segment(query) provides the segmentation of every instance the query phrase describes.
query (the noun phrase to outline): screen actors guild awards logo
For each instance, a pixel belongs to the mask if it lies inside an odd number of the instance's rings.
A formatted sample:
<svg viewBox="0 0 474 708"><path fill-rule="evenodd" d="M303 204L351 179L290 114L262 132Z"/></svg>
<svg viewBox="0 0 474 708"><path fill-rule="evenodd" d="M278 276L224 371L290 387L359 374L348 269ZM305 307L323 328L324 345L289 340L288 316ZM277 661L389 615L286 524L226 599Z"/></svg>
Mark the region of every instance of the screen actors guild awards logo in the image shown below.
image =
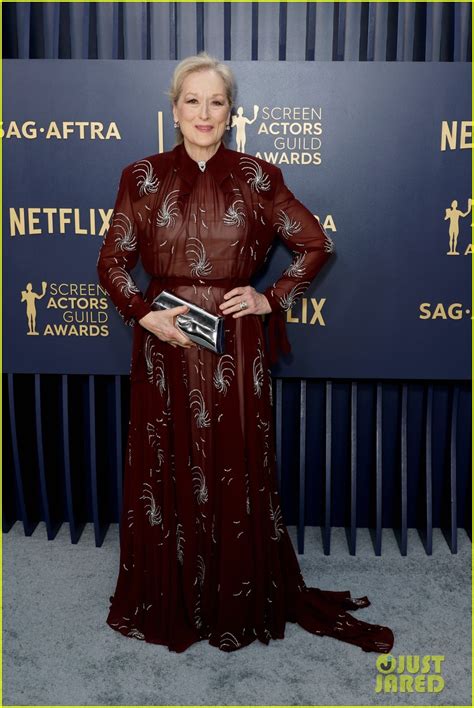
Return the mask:
<svg viewBox="0 0 474 708"><path fill-rule="evenodd" d="M108 321L109 317L107 295L103 287L97 283L57 282L50 282L42 281L42 293L34 292L32 283L28 282L21 292L21 303L26 302L26 314L28 326L27 335L91 337L105 337L109 335ZM46 297L41 308L41 316L39 326L37 322L37 308L36 301Z"/></svg>
<svg viewBox="0 0 474 708"><path fill-rule="evenodd" d="M235 139L237 152L252 154L271 163L281 165L318 165L322 162L321 154L323 126L322 119L322 108L311 106L297 106L261 105L253 104L253 118L245 116L242 104L237 108L236 113L232 115L231 127L236 128ZM252 130L251 149L246 148L247 140L247 126L255 124ZM253 142L258 142L256 147Z"/></svg>

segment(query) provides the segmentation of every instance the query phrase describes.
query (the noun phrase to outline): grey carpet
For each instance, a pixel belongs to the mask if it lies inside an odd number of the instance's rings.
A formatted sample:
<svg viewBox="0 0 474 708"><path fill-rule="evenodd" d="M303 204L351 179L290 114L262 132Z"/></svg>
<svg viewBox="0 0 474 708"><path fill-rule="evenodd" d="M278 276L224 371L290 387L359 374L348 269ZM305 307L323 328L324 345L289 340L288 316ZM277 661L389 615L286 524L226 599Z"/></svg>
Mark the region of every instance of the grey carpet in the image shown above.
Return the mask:
<svg viewBox="0 0 474 708"><path fill-rule="evenodd" d="M70 544L68 525L64 524L55 540L47 542L44 523L39 524L31 538L25 537L19 521L8 534L3 534L3 705L94 705L99 706L124 705L470 705L471 635L470 620L471 544L465 532L460 530L458 555L451 554L439 529L435 530L433 556L426 556L416 531L409 529L408 556L401 557L392 531L384 529L382 557L375 557L367 529L358 530L357 556L348 555L344 529L333 529L331 556L323 556L319 529L307 529L305 553L299 557L306 585L335 590L351 590L353 596L367 595L373 604L354 613L355 617L390 626L396 635L392 654L445 655L442 672L446 687L439 693L375 694L376 655L333 638L312 635L296 624L287 623L284 640L272 640L268 646L258 642L229 654L201 641L179 655L163 647L119 635L104 623L118 568L118 524L110 528L102 548L95 548L92 524L87 526L78 545ZM289 527L290 535L295 542L295 527Z"/></svg>

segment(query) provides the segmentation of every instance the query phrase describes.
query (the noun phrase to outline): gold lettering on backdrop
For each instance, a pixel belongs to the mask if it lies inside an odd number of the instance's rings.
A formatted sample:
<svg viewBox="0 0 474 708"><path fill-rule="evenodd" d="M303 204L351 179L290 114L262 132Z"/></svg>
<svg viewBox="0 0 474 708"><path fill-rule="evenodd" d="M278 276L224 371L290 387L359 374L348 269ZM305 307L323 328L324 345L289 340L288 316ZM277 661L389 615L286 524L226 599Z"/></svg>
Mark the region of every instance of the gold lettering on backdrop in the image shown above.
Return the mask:
<svg viewBox="0 0 474 708"><path fill-rule="evenodd" d="M471 318L471 309L467 307L464 307L462 303L455 303L445 304L440 302L433 304L429 302L424 302L419 304L419 319L426 320L434 320L438 319L447 320L460 320L464 318Z"/></svg>
<svg viewBox="0 0 474 708"><path fill-rule="evenodd" d="M321 225L322 226L324 230L336 232L337 231L334 220L331 214L327 215L323 223L322 224L320 218L317 214L313 214L313 215Z"/></svg>
<svg viewBox="0 0 474 708"><path fill-rule="evenodd" d="M28 226L30 234L37 234L42 233L40 229L35 228L35 225L39 223L39 218L35 215L40 212L40 208L31 208L28 211L29 220L28 218Z"/></svg>
<svg viewBox="0 0 474 708"><path fill-rule="evenodd" d="M81 215L81 209L64 207L59 208L53 207L38 208L34 207L26 208L22 207L18 208L10 207L9 212L10 236L62 235L93 236L104 237L110 225L110 221L113 214L113 209L105 210L101 208L96 209L90 208L86 211L87 216ZM67 226L73 227L68 230Z"/></svg>
<svg viewBox="0 0 474 708"><path fill-rule="evenodd" d="M106 299L100 300L93 298L88 299L86 298L62 297L55 299L51 296L46 305L47 309L53 308L58 309L77 308L78 310L93 309L107 309L107 303Z"/></svg>
<svg viewBox="0 0 474 708"><path fill-rule="evenodd" d="M67 296L71 295L76 296L99 296L101 295L105 297L107 294L106 290L101 285L94 283L72 283L69 282L65 283L50 283L50 295L60 295Z"/></svg>
<svg viewBox="0 0 474 708"><path fill-rule="evenodd" d="M108 336L109 332L108 327L103 325L99 326L94 324L88 325L80 325L77 327L74 325L64 325L52 324L54 325L47 324L43 332L43 336Z"/></svg>
<svg viewBox="0 0 474 708"><path fill-rule="evenodd" d="M472 121L454 121L450 122L446 121L442 121L441 127L440 144L440 149L441 151L461 149L468 149L472 148Z"/></svg>
<svg viewBox="0 0 474 708"><path fill-rule="evenodd" d="M277 137L274 141L275 148L279 150L287 148L291 150L316 150L321 148L321 139L316 137L309 138L305 137L294 137L285 139L281 137Z"/></svg>
<svg viewBox="0 0 474 708"><path fill-rule="evenodd" d="M19 138L33 139L37 137L37 132L34 121L26 121L19 126L15 121L11 121L8 126L6 133L3 128L3 122L0 122L0 138L14 138L21 139Z"/></svg>
<svg viewBox="0 0 474 708"><path fill-rule="evenodd" d="M116 123L112 122L107 125L99 121L65 121L61 122L51 121L46 127L38 126L34 120L30 120L19 123L15 121L11 121L4 127L3 120L0 124L0 137L8 139L37 139L39 136L48 139L66 140L70 137L76 137L82 140L94 139L105 140L113 139L118 140L122 139L119 129Z"/></svg>
<svg viewBox="0 0 474 708"><path fill-rule="evenodd" d="M266 106L262 107L262 118L265 120L285 120L299 121L322 120L322 108L308 107L283 107L275 106L271 108Z"/></svg>
<svg viewBox="0 0 474 708"><path fill-rule="evenodd" d="M296 136L317 135L321 133L321 125L318 123L310 124L312 123L293 123L283 122L277 123L273 122L268 124L261 123L258 129L258 134L269 134L275 136L285 136L289 135Z"/></svg>
<svg viewBox="0 0 474 708"><path fill-rule="evenodd" d="M258 151L254 153L256 157L263 159L274 164L302 165L313 164L321 164L322 160L320 154L315 154L291 152L290 153L282 152L270 152L264 151L262 152Z"/></svg>
<svg viewBox="0 0 474 708"><path fill-rule="evenodd" d="M315 298L310 298L311 308L312 306L309 323L308 320L308 298L301 298L300 305L300 315L296 316L291 307L286 314L286 320L288 323L316 325L326 326L326 324L322 312L323 307L326 302L326 298L317 299Z"/></svg>

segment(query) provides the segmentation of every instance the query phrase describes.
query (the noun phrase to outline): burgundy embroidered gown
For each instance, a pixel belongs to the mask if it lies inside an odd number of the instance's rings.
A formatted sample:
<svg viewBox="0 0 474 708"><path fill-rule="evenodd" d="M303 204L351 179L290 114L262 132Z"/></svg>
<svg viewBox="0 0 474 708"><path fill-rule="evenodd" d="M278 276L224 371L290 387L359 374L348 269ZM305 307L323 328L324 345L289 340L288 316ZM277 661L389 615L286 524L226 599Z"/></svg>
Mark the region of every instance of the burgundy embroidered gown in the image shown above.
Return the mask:
<svg viewBox="0 0 474 708"><path fill-rule="evenodd" d="M274 360L277 344L285 348L284 314L304 292L333 251L332 241L311 213L289 192L277 167L262 160L228 149L222 143L202 173L181 144L167 153L151 155L127 166L122 173L112 219L97 260L99 279L125 322L134 327L131 369L131 404L120 533L120 568L106 623L126 636L165 646L179 653L202 638L223 651L234 651L258 639L267 645L270 639L284 638L285 621L296 622L310 632L358 645L365 651L389 652L394 642L390 628L358 620L348 612L370 604L368 597L352 598L349 591L331 591L305 585L294 548L283 521L276 476L270 362ZM226 314L226 353L220 356L202 347L187 349L168 345L139 324L154 297L165 288L218 314L224 294L239 284L247 283L265 260L277 233L293 253L293 261L279 279L264 291L272 307L267 334L261 316L249 314L236 318ZM130 273L139 256L151 278L145 296L138 290Z"/></svg>

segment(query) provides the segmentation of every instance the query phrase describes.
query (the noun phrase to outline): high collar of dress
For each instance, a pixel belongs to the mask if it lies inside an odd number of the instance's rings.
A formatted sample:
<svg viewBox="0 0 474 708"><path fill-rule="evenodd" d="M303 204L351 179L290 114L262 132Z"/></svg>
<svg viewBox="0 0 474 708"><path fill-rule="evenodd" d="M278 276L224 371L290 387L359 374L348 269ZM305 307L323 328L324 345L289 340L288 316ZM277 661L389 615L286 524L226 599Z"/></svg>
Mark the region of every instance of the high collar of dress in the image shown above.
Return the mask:
<svg viewBox="0 0 474 708"><path fill-rule="evenodd" d="M231 166L230 155L233 151L227 149L221 141L217 150L212 157L206 161L205 171L209 171L218 183L222 182L229 174L231 170ZM175 166L180 175L188 184L192 185L197 177L202 173L197 162L190 157L183 143L179 143L173 150L175 154Z"/></svg>

